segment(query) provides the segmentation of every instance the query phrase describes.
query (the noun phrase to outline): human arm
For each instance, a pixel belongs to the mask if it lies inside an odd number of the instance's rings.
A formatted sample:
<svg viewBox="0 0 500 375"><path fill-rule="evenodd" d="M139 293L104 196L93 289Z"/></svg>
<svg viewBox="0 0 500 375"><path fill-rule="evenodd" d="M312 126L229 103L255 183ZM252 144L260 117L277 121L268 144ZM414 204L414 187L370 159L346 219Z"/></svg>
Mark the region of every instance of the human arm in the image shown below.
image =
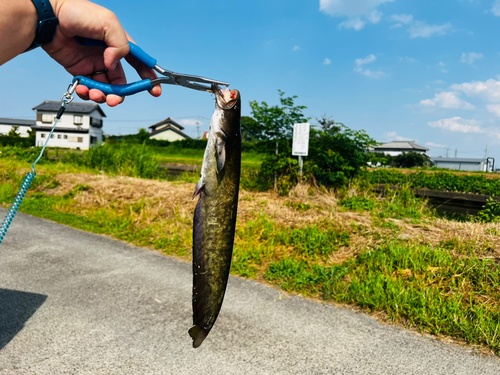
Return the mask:
<svg viewBox="0 0 500 375"><path fill-rule="evenodd" d="M106 74L96 75L93 79L106 83L118 85L127 83L120 59L124 57L137 71L141 78L156 78L154 71L148 68L133 58L128 56L129 48L128 43L129 37L123 29L115 14L107 9L86 0L50 0L54 12L59 21L59 25L51 43L42 47L50 56L64 67L70 74L91 77L92 73L106 69ZM31 0L1 0L0 5L0 40L6 41L5 45L0 46L0 65L26 50L33 41L38 20L35 8ZM114 106L122 102L124 98L113 95L105 96L101 91L94 89L90 90L84 86L78 86L76 93L83 99L88 99L101 103L107 102L109 106ZM86 47L78 44L74 37L78 36L105 41L108 47ZM159 96L161 92L161 86L156 86L149 92L154 96Z"/></svg>

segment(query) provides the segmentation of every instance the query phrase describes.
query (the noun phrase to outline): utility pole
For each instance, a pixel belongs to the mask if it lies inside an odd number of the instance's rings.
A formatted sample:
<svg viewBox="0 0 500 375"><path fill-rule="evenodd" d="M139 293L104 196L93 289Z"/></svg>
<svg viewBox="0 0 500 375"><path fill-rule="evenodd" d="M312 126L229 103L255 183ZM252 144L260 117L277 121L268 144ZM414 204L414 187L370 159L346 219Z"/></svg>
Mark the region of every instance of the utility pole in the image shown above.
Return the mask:
<svg viewBox="0 0 500 375"><path fill-rule="evenodd" d="M447 150L446 158L449 158L449 153L450 149L447 145L446 151Z"/></svg>
<svg viewBox="0 0 500 375"><path fill-rule="evenodd" d="M486 146L485 154L485 158L487 158L488 154L488 143Z"/></svg>
<svg viewBox="0 0 500 375"><path fill-rule="evenodd" d="M198 116L198 119L196 123L197 127L197 138L199 141L200 137L200 116Z"/></svg>
<svg viewBox="0 0 500 375"><path fill-rule="evenodd" d="M457 158L457 148L455 151L455 158Z"/></svg>

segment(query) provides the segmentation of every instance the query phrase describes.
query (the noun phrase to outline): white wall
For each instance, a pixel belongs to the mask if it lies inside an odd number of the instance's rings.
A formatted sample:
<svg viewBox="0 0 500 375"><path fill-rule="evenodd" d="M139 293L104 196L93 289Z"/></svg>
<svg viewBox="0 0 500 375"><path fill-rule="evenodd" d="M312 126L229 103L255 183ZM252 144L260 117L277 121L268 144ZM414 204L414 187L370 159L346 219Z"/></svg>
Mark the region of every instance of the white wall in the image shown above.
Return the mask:
<svg viewBox="0 0 500 375"><path fill-rule="evenodd" d="M53 147L72 148L74 149L79 148L82 150L88 150L90 143L90 138L89 134L75 133L54 133L48 143L48 147ZM36 146L41 147L44 145L50 132L51 131L37 131L36 138ZM80 137L82 142L77 142ZM46 135L42 139L42 134ZM64 136L68 137L65 140Z"/></svg>
<svg viewBox="0 0 500 375"><path fill-rule="evenodd" d="M21 135L21 137L28 137L29 135L28 130L32 130L30 126L19 126L17 130L17 133ZM13 125L0 124L0 134L7 135L10 131L12 129Z"/></svg>
<svg viewBox="0 0 500 375"><path fill-rule="evenodd" d="M90 136L97 137L97 144L101 143L103 138L102 128L90 126L90 122L91 116L97 119L102 119L103 117L98 110L95 110L89 114L77 114L71 113L63 114L56 127L56 129L60 129L65 128L87 130L90 132L86 133L55 132L49 142L47 147L79 148L82 150L87 150L90 146ZM38 130L36 136L36 146L43 146L45 143L55 120L56 114L52 112L46 112L38 111L38 113L52 115L52 123L46 123L37 120L37 126L45 127L48 131L42 131ZM78 116L82 116L82 123L79 127L74 124L74 115ZM80 137L83 142L77 142ZM41 138L43 133L46 138Z"/></svg>
<svg viewBox="0 0 500 375"><path fill-rule="evenodd" d="M171 130L166 130L166 131L156 134L153 135L149 138L153 139L162 140L166 140L171 142L185 139L187 139L182 136L178 134Z"/></svg>

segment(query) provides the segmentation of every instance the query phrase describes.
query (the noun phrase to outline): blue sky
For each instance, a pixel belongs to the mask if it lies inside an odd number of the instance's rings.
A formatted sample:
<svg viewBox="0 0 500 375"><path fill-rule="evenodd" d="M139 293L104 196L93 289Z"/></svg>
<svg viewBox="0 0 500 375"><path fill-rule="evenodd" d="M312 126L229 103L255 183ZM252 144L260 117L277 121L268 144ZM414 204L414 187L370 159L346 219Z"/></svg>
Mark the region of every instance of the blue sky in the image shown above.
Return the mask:
<svg viewBox="0 0 500 375"><path fill-rule="evenodd" d="M378 141L411 139L429 148L431 156L448 155L463 157L483 157L488 146L488 156L500 157L500 47L497 42L500 30L500 0L444 0L428 1L406 0L301 0L204 1L198 0L168 1L152 0L145 3L127 0L96 1L115 12L125 28L140 46L158 60L159 65L167 69L227 81L243 95L243 115L250 115L249 100L266 101L271 105L278 104L278 89L299 97L296 103L307 106L306 115L313 118L326 114L354 129L363 129ZM107 134L128 134L168 117L178 120L191 136L196 136L196 121L201 121L201 131L207 130L214 103L210 94L166 85L161 98L154 98L145 93L134 95L117 108L102 107L107 115L104 128ZM0 117L34 118L32 107L47 99L58 101L72 77L39 49L22 55L0 67ZM138 80L137 75L128 68L129 81Z"/></svg>

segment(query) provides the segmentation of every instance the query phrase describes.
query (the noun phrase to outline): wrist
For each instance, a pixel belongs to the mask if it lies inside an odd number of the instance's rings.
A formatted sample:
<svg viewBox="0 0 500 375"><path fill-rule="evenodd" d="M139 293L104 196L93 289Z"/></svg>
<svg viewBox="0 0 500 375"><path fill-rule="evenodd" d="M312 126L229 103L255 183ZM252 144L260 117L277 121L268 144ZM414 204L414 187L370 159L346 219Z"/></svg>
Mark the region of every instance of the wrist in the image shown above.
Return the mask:
<svg viewBox="0 0 500 375"><path fill-rule="evenodd" d="M53 9L51 2L44 0L31 0L35 8L37 15L37 19L35 31L35 35L34 40L30 46L27 50L28 51L38 47L44 45L51 43L56 32L59 21L58 20Z"/></svg>

